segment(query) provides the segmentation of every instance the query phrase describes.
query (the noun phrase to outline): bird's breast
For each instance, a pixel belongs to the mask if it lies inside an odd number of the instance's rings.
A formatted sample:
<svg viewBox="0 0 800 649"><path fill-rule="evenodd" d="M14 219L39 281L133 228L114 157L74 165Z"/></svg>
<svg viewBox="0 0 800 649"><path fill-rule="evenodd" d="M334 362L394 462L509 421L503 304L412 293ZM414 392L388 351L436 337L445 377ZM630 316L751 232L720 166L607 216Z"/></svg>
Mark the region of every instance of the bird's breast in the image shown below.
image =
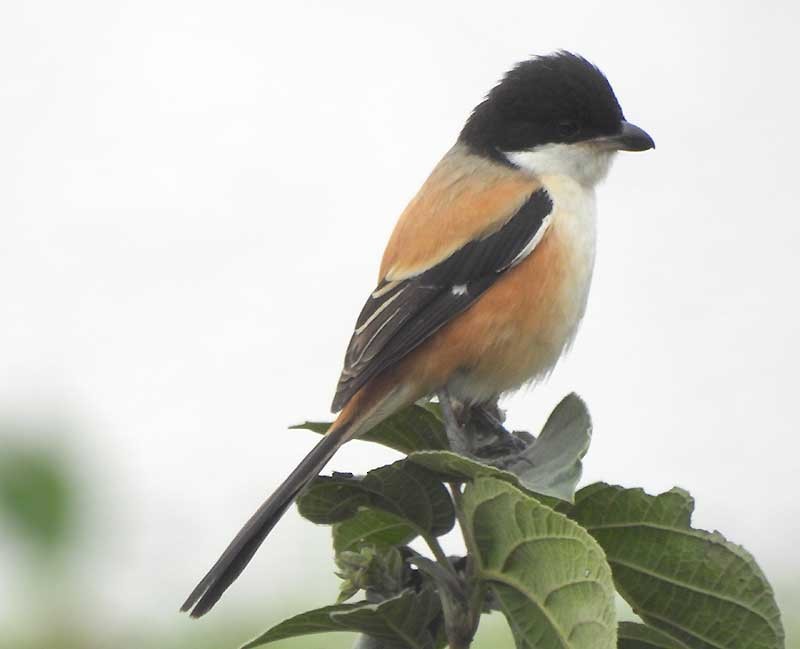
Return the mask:
<svg viewBox="0 0 800 649"><path fill-rule="evenodd" d="M534 251L487 291L454 325L453 340L466 335L471 341L472 351L465 354L471 359L450 381L451 390L467 401L482 401L547 375L572 342L586 308L595 257L596 228L594 191L565 176L542 177L543 184L553 200L553 211L549 227Z"/></svg>

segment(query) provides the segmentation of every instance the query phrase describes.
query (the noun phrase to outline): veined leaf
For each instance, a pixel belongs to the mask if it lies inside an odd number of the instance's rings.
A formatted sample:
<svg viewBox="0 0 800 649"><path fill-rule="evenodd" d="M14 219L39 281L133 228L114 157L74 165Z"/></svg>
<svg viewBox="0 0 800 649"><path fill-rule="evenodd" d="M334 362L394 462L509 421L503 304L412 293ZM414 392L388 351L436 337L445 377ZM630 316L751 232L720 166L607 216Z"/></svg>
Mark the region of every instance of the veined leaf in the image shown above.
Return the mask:
<svg viewBox="0 0 800 649"><path fill-rule="evenodd" d="M687 649L686 645L681 644L678 640L652 627L643 624L631 622L621 622L618 626L618 649Z"/></svg>
<svg viewBox="0 0 800 649"><path fill-rule="evenodd" d="M728 541L718 532L709 532L692 528L690 522L695 503L687 492L677 488L654 497L639 489L631 489L599 483L580 490L569 516L586 528L597 540L606 552L619 592L646 623L669 634L689 649L781 649L784 645L784 633L772 589L751 555L743 548Z"/></svg>
<svg viewBox="0 0 800 649"><path fill-rule="evenodd" d="M430 631L441 611L436 595L429 589L418 593L407 591L396 597L377 604L364 603L329 606L304 613L285 620L244 645L241 649L252 649L275 641L293 637L327 632L346 631L364 633L381 642L386 649L433 649L436 641Z"/></svg>
<svg viewBox="0 0 800 649"><path fill-rule="evenodd" d="M378 443L406 454L421 450L448 449L447 438L443 424L430 408L418 405L412 405L396 413L358 438L363 440ZM325 435L332 422L306 422L289 428L293 429L304 429Z"/></svg>
<svg viewBox="0 0 800 649"><path fill-rule="evenodd" d="M592 426L590 416L582 400L573 393L563 399L549 417L539 437L519 453L503 459L501 464L470 458L445 450L417 452L410 454L409 459L446 477L460 481L473 479L479 476L489 476L511 483L530 493L571 503L573 499L575 488L582 472L582 459L590 445Z"/></svg>
<svg viewBox="0 0 800 649"><path fill-rule="evenodd" d="M482 462L476 459L469 458L451 451L422 451L413 453L407 457L409 461L426 468L440 476L446 481L453 482L462 482L471 481L481 477L490 477L510 483L535 496L540 496L524 486L518 476L510 472Z"/></svg>
<svg viewBox="0 0 800 649"><path fill-rule="evenodd" d="M364 545L374 545L378 547L398 546L407 544L418 535L419 531L407 521L397 516L384 511L369 509L362 509L352 517L334 525L332 531L334 548L337 553L349 550L355 550Z"/></svg>
<svg viewBox="0 0 800 649"><path fill-rule="evenodd" d="M387 513L402 521L422 536L439 536L449 531L454 526L455 516L452 501L444 485L429 470L404 460L371 471L361 479L343 473L316 479L298 501L298 507L301 514L315 523L328 524L343 522L365 507Z"/></svg>
<svg viewBox="0 0 800 649"><path fill-rule="evenodd" d="M455 513L451 498L445 487L437 477L426 469L405 460L369 472L360 484L371 496L371 505L411 521L422 533L439 536L451 530L455 521Z"/></svg>
<svg viewBox="0 0 800 649"><path fill-rule="evenodd" d="M360 485L361 480L349 474L335 474L331 476L318 476L300 496L297 500L298 511L305 518L316 524L333 524L351 517L362 507L370 504L370 495Z"/></svg>
<svg viewBox="0 0 800 649"><path fill-rule="evenodd" d="M435 645L435 639L431 632L434 622L441 612L438 596L432 590L426 589L420 593L408 592L378 604L333 614L336 621L378 640L383 640L385 648L432 649Z"/></svg>
<svg viewBox="0 0 800 649"><path fill-rule="evenodd" d="M362 603L355 603L353 604L340 604L324 607L296 615L280 623L243 645L240 649L250 649L280 640L299 636L348 630L334 620L331 615L337 612L344 612L366 605Z"/></svg>
<svg viewBox="0 0 800 649"><path fill-rule="evenodd" d="M480 476L465 489L463 503L468 525L477 546L478 575L492 588L508 620L519 649L613 649L616 644L616 626L613 585L610 571L602 549L588 533L575 523L506 482Z"/></svg>
<svg viewBox="0 0 800 649"><path fill-rule="evenodd" d="M511 464L503 468L518 476L522 484L531 491L567 501L572 502L577 484L582 474L582 459L588 450L591 441L592 429L591 417L583 400L574 392L564 398L552 412L537 439Z"/></svg>

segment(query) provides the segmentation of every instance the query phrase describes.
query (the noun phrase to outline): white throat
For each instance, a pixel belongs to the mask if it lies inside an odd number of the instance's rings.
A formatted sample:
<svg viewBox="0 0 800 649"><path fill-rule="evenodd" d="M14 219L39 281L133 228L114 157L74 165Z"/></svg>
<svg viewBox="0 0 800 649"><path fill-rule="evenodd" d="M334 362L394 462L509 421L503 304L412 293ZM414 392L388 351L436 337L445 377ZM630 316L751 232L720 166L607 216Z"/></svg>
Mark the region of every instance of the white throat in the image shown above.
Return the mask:
<svg viewBox="0 0 800 649"><path fill-rule="evenodd" d="M541 145L528 150L503 153L511 163L538 176L567 176L588 188L592 188L606 176L612 163L615 151L606 149L592 143L558 144L554 143Z"/></svg>

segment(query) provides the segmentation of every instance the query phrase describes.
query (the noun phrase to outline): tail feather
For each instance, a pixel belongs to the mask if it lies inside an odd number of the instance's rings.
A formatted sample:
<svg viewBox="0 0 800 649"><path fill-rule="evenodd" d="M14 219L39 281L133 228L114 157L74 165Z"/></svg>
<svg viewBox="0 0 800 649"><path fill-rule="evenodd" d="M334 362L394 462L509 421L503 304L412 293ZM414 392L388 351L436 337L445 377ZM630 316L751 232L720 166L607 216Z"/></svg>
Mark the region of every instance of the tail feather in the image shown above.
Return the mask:
<svg viewBox="0 0 800 649"><path fill-rule="evenodd" d="M307 484L316 477L331 458L342 443L348 439L352 427L345 425L329 431L277 489L259 508L247 522L210 570L195 588L181 607L181 611L185 612L191 610L190 616L197 618L208 612L217 602L228 587L236 580L275 525Z"/></svg>

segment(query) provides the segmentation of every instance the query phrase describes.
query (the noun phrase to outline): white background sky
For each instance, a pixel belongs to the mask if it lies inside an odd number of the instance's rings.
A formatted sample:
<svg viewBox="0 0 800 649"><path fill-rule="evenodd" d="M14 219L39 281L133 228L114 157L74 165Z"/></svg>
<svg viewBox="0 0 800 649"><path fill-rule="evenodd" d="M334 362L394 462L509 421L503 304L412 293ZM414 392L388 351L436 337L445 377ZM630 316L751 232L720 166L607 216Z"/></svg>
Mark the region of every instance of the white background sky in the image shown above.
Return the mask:
<svg viewBox="0 0 800 649"><path fill-rule="evenodd" d="M652 153L622 155L599 192L599 257L587 316L572 352L545 386L506 400L512 425L536 429L561 396L574 389L586 399L595 419L595 439L586 462L585 482L604 479L657 492L678 484L697 497L696 524L720 530L752 551L779 588L798 575L797 413L800 316L797 305L800 235L797 201L797 29L800 13L795 2L548 3L526 2L381 3L37 2L3 2L0 21L0 406L3 415L32 420L55 413L72 423L71 445L99 494L90 504L98 520L86 545L86 598L109 618L147 614L155 625L175 622L177 606L251 512L315 441L311 433L285 431L289 423L325 417L355 316L374 281L382 248L397 215L456 136L470 110L510 65L530 55L567 47L592 59L608 74L628 118L651 132L659 147ZM327 535L290 512L215 614L292 591L288 574L299 559L309 577L333 585ZM332 469L362 471L394 457L389 451L354 442L335 458ZM0 610L13 599L13 580L0 583Z"/></svg>

